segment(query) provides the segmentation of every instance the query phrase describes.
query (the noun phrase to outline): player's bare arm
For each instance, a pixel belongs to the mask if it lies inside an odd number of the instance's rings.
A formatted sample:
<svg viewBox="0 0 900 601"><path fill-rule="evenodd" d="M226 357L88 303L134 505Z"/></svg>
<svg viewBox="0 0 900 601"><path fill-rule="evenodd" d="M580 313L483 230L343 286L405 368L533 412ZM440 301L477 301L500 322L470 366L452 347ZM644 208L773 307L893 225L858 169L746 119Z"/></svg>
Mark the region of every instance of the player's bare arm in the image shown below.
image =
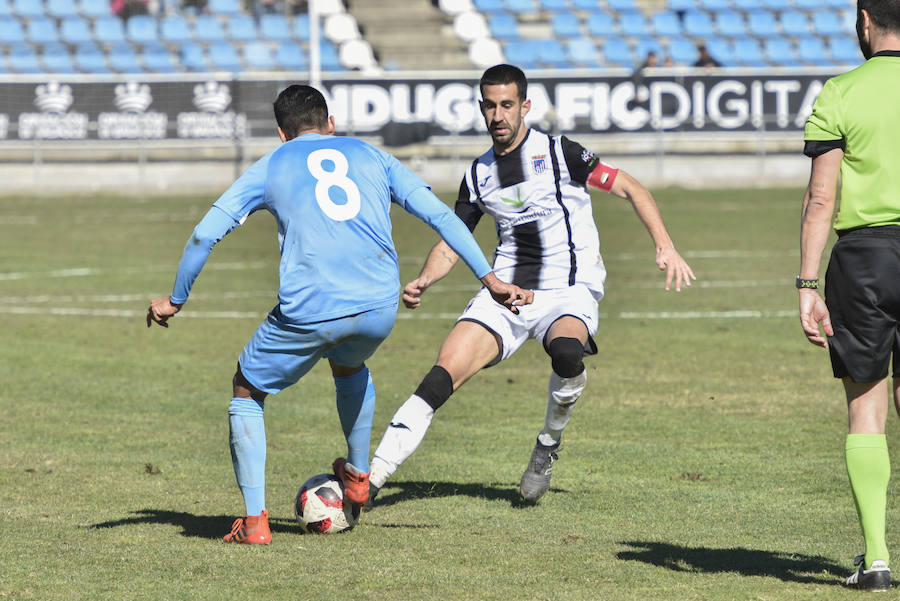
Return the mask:
<svg viewBox="0 0 900 601"><path fill-rule="evenodd" d="M675 291L680 291L683 285L688 287L696 278L691 268L677 251L666 229L657 205L650 192L640 183L624 171L620 170L609 192L615 195L628 200L632 205L637 215L648 231L656 248L656 264L661 271L666 271L666 282L665 289L669 291L674 283Z"/></svg>
<svg viewBox="0 0 900 601"><path fill-rule="evenodd" d="M818 280L819 268L830 231L835 205L838 173L844 152L840 149L836 148L812 159L810 180L803 199L801 225L801 255L800 278L806 280ZM816 289L802 288L798 290L800 319L802 328L809 342L820 347L827 348L827 337L834 334L829 313L824 300ZM825 336L820 330L820 323Z"/></svg>
<svg viewBox="0 0 900 601"><path fill-rule="evenodd" d="M163 327L168 327L168 319L180 311L182 305L171 303L170 297L161 297L152 300L147 313L146 319L147 327L150 328L153 321Z"/></svg>

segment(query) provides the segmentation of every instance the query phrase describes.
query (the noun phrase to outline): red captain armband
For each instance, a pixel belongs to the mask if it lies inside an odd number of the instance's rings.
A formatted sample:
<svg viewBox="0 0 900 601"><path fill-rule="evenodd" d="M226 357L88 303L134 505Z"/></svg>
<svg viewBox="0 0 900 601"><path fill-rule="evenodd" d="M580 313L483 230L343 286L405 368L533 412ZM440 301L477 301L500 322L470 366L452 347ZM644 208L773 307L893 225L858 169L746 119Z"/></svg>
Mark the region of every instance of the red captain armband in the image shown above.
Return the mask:
<svg viewBox="0 0 900 601"><path fill-rule="evenodd" d="M610 192L618 173L618 169L599 160L587 180L587 185L609 192Z"/></svg>

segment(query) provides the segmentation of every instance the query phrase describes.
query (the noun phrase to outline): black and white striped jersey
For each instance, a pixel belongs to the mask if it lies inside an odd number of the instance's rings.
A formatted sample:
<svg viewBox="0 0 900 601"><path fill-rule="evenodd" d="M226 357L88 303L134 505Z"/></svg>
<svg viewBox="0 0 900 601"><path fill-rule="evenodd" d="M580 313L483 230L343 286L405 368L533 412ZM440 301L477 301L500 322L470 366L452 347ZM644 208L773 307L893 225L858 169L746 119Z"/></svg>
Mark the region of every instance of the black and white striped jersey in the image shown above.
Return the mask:
<svg viewBox="0 0 900 601"><path fill-rule="evenodd" d="M606 271L599 250L599 241L586 184L594 169L601 165L604 172L599 180L611 186L618 170L599 162L590 151L563 136L555 137L530 129L521 144L510 153L497 157L492 148L475 160L463 178L455 208L456 213L472 231L484 213L494 217L498 239L493 266L497 277L527 289L550 289L584 283L598 298L602 295Z"/></svg>

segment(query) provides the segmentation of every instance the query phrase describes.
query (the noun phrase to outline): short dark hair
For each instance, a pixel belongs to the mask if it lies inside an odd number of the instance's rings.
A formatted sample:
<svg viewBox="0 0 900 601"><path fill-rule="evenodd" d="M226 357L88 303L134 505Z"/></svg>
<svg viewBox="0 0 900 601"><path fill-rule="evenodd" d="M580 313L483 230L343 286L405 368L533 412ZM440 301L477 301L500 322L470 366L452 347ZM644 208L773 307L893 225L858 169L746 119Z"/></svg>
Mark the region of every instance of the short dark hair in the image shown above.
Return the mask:
<svg viewBox="0 0 900 601"><path fill-rule="evenodd" d="M857 8L858 12L858 19L860 16L860 11L864 9L869 13L871 20L875 26L882 30L893 32L900 32L900 0L858 0Z"/></svg>
<svg viewBox="0 0 900 601"><path fill-rule="evenodd" d="M519 99L523 101L526 99L527 80L523 71L516 66L505 64L500 64L489 68L483 74L480 80L479 86L482 93L485 86L492 85L503 85L512 83L516 84Z"/></svg>
<svg viewBox="0 0 900 601"><path fill-rule="evenodd" d="M313 129L323 129L327 127L328 121L328 110L324 96L316 89L308 85L292 84L281 92L274 103L274 110L276 122L289 140L296 137L300 132Z"/></svg>

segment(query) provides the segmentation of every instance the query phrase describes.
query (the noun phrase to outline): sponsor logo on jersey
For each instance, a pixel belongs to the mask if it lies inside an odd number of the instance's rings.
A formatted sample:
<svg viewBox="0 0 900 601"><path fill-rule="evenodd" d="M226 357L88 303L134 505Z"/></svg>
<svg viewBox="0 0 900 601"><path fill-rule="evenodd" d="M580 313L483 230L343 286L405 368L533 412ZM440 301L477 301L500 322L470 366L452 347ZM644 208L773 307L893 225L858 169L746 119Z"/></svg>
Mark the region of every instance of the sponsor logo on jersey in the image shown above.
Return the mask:
<svg viewBox="0 0 900 601"><path fill-rule="evenodd" d="M546 155L540 155L536 156L533 156L531 160L532 162L532 168L535 175L540 175L546 171L547 167Z"/></svg>
<svg viewBox="0 0 900 601"><path fill-rule="evenodd" d="M481 188L485 187L492 176L493 175L489 173L482 181L477 184Z"/></svg>
<svg viewBox="0 0 900 601"><path fill-rule="evenodd" d="M521 196L521 191L519 187L516 187L516 199L511 199L500 196L501 201L508 204L517 209L522 209L526 202L527 202L527 198L523 199Z"/></svg>

